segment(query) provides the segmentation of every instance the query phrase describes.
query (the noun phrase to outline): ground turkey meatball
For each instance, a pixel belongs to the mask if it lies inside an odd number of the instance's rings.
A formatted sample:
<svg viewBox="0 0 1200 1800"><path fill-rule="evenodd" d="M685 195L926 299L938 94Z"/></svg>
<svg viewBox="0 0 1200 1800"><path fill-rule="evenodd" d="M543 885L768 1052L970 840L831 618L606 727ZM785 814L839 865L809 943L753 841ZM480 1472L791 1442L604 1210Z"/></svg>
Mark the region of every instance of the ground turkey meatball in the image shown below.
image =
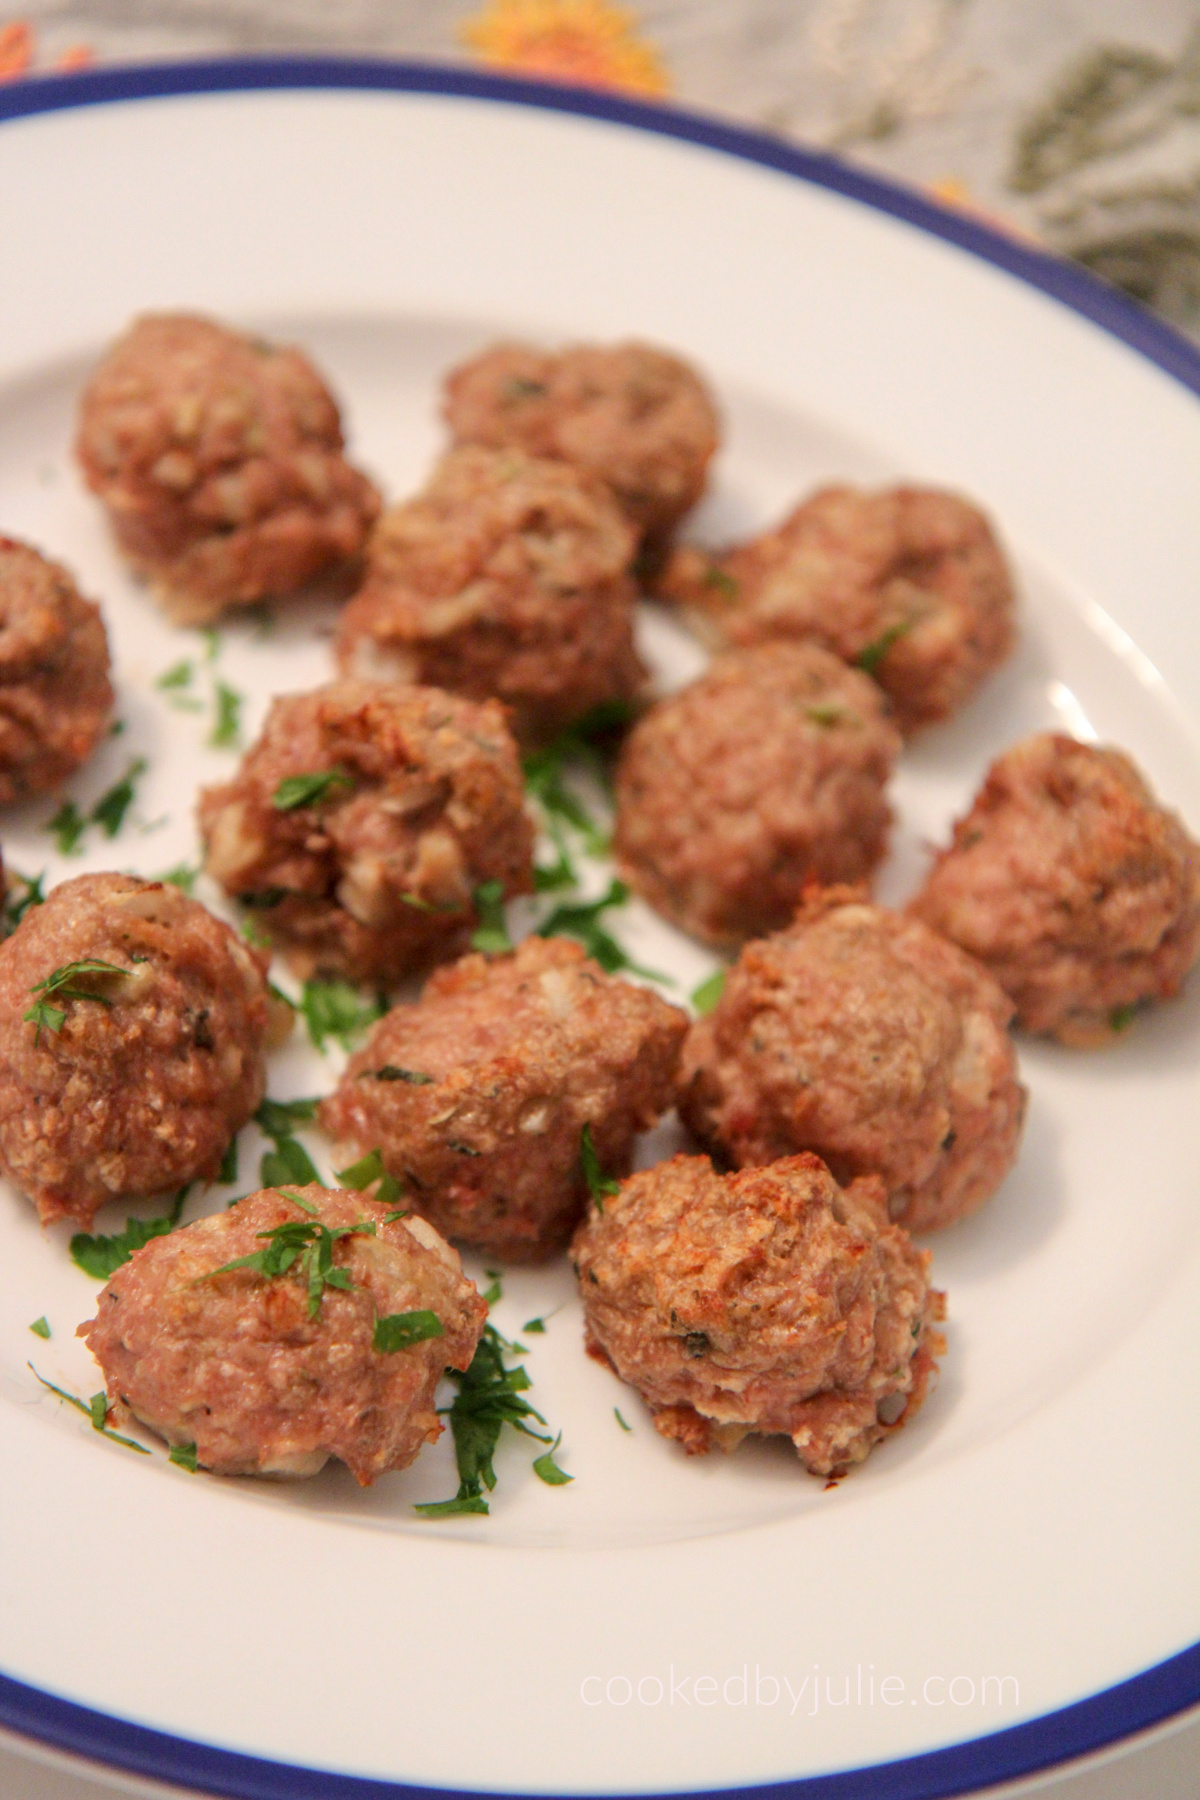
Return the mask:
<svg viewBox="0 0 1200 1800"><path fill-rule="evenodd" d="M24 543L0 535L0 804L54 788L85 761L109 725L113 705L108 644L99 608L81 595L68 571Z"/></svg>
<svg viewBox="0 0 1200 1800"><path fill-rule="evenodd" d="M920 923L865 903L860 891L842 888L810 893L790 929L748 946L728 976L718 1005L689 1032L681 1068L680 1114L702 1143L736 1166L764 1164L802 1149L818 1152L841 1182L869 1173L883 1177L891 1215L913 1230L932 1230L973 1212L997 1187L1015 1160L1026 1099L1007 1030L1012 1005L982 967Z"/></svg>
<svg viewBox="0 0 1200 1800"><path fill-rule="evenodd" d="M274 346L204 318L172 313L138 319L97 368L83 395L77 450L87 484L105 503L119 546L137 570L151 579L169 613L181 623L204 623L230 608L290 592L328 569L358 556L380 506L375 486L345 461L338 408L324 381L299 349Z"/></svg>
<svg viewBox="0 0 1200 1800"><path fill-rule="evenodd" d="M703 493L708 464L718 444L719 424L714 403L696 372L679 357L634 341L613 346L578 345L553 354L519 343L499 343L451 372L446 381L444 415L456 442L520 448L535 456L561 459L599 477L612 489L628 518L651 550L663 545L676 524Z"/></svg>
<svg viewBox="0 0 1200 1800"><path fill-rule="evenodd" d="M952 846L941 854L909 912L978 957L1013 1000L1020 1025L1079 1047L1103 1045L1127 1028L1138 1004L1175 995L1200 951L1200 845L1191 839L1177 816L1158 803L1141 773L1124 753L1047 732L1019 743L994 762L969 813L955 825Z"/></svg>
<svg viewBox="0 0 1200 1800"><path fill-rule="evenodd" d="M585 1126L601 1169L610 1174L628 1170L636 1133L651 1127L670 1104L687 1016L647 989L607 975L572 941L534 938L494 961L475 954L433 975L418 1003L394 1006L350 1063L335 1094L321 1104L319 1119L348 1160L379 1148L386 1169L402 1182L409 1203L446 1234L507 1261L538 1261L562 1246L582 1212L588 1191L580 1157Z"/></svg>
<svg viewBox="0 0 1200 1800"><path fill-rule="evenodd" d="M175 1446L194 1446L198 1464L219 1474L308 1476L333 1456L344 1462L364 1487L387 1470L406 1468L442 1432L433 1397L444 1368L467 1369L482 1331L487 1309L453 1251L422 1219L404 1218L362 1195L310 1185L300 1189L266 1189L242 1199L234 1208L153 1240L117 1271L99 1297L97 1317L78 1328L99 1362L117 1415L137 1419ZM267 1254L290 1238L299 1255L282 1274L234 1264ZM309 1265L324 1246L339 1282L309 1285ZM378 1321L398 1318L392 1332L408 1342L389 1350L375 1340Z"/></svg>
<svg viewBox="0 0 1200 1800"><path fill-rule="evenodd" d="M413 969L458 953L476 922L475 892L486 883L498 883L505 894L531 892L533 827L525 812L520 762L500 704L472 702L436 689L343 680L306 694L283 696L273 702L262 734L230 783L203 791L198 810L207 870L231 895L253 904L262 927L301 977L332 976L390 986Z"/></svg>
<svg viewBox="0 0 1200 1800"><path fill-rule="evenodd" d="M807 639L866 669L890 696L898 722L905 731L951 716L1009 654L1015 641L1013 588L1005 561L983 513L954 494L905 486L868 495L848 487L830 487L799 506L781 526L744 545L711 556L691 547L677 550L660 583L663 597L684 605L707 637L720 644Z"/></svg>
<svg viewBox="0 0 1200 1800"><path fill-rule="evenodd" d="M601 703L632 699L647 679L633 643L634 584L629 573L636 539L604 484L564 464L527 456L521 451L468 447L447 455L420 496L385 513L371 541L365 583L341 617L337 643L338 662L345 673L434 684L479 700L494 696L511 706L516 735L528 745L545 742Z"/></svg>
<svg viewBox="0 0 1200 1800"><path fill-rule="evenodd" d="M230 1140L258 1107L265 1089L264 1047L270 1022L264 959L198 903L170 885L118 874L93 874L63 882L0 945L0 1170L35 1201L44 1224L68 1216L86 1227L107 1200L156 1195L198 1179L215 1180Z"/></svg>
<svg viewBox="0 0 1200 1800"><path fill-rule="evenodd" d="M854 881L868 874L884 855L891 813L883 793L901 743L872 681L813 644L772 644L721 655L698 680L658 704L633 728L618 764L615 854L623 875L659 912L689 933L717 946L729 946L788 923L807 881Z"/></svg>
<svg viewBox="0 0 1200 1800"><path fill-rule="evenodd" d="M594 1203L572 1246L585 1314L588 1349L642 1394L662 1435L678 1439L691 1454L735 1446L747 1433L786 1434L809 1472L829 1477L864 1459L874 1444L913 1416L930 1386L944 1342L933 1324L944 1314L943 1297L927 1285L928 1253L917 1250L903 1229L887 1221L878 1180L862 1179L841 1190L818 1157L806 1153L734 1174L718 1174L705 1157L679 1157L632 1176L600 1207Z"/></svg>

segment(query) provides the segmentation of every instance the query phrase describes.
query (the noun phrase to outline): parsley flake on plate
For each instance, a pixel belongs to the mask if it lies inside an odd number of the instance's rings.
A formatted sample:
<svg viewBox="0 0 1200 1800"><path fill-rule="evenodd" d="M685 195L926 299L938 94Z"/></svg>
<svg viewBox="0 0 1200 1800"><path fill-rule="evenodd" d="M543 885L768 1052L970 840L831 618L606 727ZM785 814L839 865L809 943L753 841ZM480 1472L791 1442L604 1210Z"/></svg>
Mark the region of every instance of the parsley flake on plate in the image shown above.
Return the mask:
<svg viewBox="0 0 1200 1800"><path fill-rule="evenodd" d="M29 1326L29 1330L38 1337L45 1340L51 1338L51 1329L45 1316L43 1315Z"/></svg>
<svg viewBox="0 0 1200 1800"><path fill-rule="evenodd" d="M560 1445L562 1436L560 1431L549 1451L534 1460L533 1465L534 1472L544 1483L554 1486L566 1485L575 1478L563 1470L554 1461L554 1455Z"/></svg>
<svg viewBox="0 0 1200 1800"><path fill-rule="evenodd" d="M304 1016L311 1040L318 1050L324 1052L327 1038L333 1038L349 1050L352 1040L378 1019L386 1009L380 1000L364 1000L357 989L345 982L308 980L304 984L300 1009Z"/></svg>
<svg viewBox="0 0 1200 1800"><path fill-rule="evenodd" d="M377 1182L376 1199L384 1205L391 1205L400 1197L403 1191L400 1182L385 1169L380 1149L376 1148L344 1170L334 1172L340 1186L359 1192Z"/></svg>
<svg viewBox="0 0 1200 1800"><path fill-rule="evenodd" d="M107 838L115 838L123 826L127 813L135 798L135 783L148 767L145 757L137 757L130 762L123 777L103 794L92 809L89 820L101 826Z"/></svg>
<svg viewBox="0 0 1200 1800"><path fill-rule="evenodd" d="M531 1384L523 1366L507 1367L503 1355L511 1347L491 1325L486 1325L470 1365L465 1372L447 1370L447 1376L459 1389L451 1407L442 1410L448 1418L454 1442L460 1483L457 1495L449 1500L418 1505L413 1509L425 1518L439 1518L463 1514L486 1514L490 1510L484 1490L493 1491L497 1481L492 1459L505 1424L543 1443L551 1443L549 1436L535 1430L526 1422L531 1418L544 1425L543 1417L522 1396Z"/></svg>
<svg viewBox="0 0 1200 1800"><path fill-rule="evenodd" d="M95 1395L87 1402L42 1377L31 1362L27 1366L41 1385L90 1419L93 1428L112 1441L141 1454L151 1454L146 1446L110 1429L106 1423L109 1409L106 1395L102 1392Z"/></svg>
<svg viewBox="0 0 1200 1800"><path fill-rule="evenodd" d="M590 1124L586 1123L582 1126L580 1153L582 1169L589 1194L601 1215L604 1210L604 1199L617 1195L620 1185L618 1181L604 1174L593 1142Z"/></svg>
<svg viewBox="0 0 1200 1800"><path fill-rule="evenodd" d="M473 949L486 954L503 954L513 949L504 911L504 888L501 880L493 879L479 885L474 891L473 900L480 923L470 939Z"/></svg>
<svg viewBox="0 0 1200 1800"><path fill-rule="evenodd" d="M138 1250L153 1239L168 1234L178 1225L186 1198L190 1190L190 1184L180 1189L171 1210L167 1214L146 1220L127 1218L125 1229L120 1233L109 1235L77 1233L70 1240L69 1251L72 1258L83 1271L96 1279L105 1281Z"/></svg>
<svg viewBox="0 0 1200 1800"><path fill-rule="evenodd" d="M197 1473L199 1467L196 1443L178 1444L170 1446L168 1453L168 1462L191 1473Z"/></svg>
<svg viewBox="0 0 1200 1800"><path fill-rule="evenodd" d="M714 1010L722 997L727 975L726 969L721 968L708 977L692 991L691 1000L698 1014L702 1017L706 1016Z"/></svg>

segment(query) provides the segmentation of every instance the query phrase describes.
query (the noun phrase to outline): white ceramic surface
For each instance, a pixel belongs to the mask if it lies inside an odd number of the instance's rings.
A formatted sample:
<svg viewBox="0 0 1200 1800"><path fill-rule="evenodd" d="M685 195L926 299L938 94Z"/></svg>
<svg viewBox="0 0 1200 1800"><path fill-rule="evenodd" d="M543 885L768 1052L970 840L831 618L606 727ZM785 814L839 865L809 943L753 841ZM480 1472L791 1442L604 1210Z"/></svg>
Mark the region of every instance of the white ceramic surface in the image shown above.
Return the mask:
<svg viewBox="0 0 1200 1800"><path fill-rule="evenodd" d="M656 1437L636 1399L582 1355L568 1268L512 1274L494 1316L504 1332L562 1305L526 1362L575 1484L542 1488L519 1442L505 1448L491 1518L428 1524L410 1506L454 1488L446 1444L364 1494L338 1471L290 1489L198 1478L108 1444L36 1386L24 1363L86 1395L98 1380L73 1331L96 1291L16 1195L0 1192L0 1668L24 1683L163 1731L284 1762L435 1785L558 1792L746 1785L891 1760L1019 1724L1136 1675L1194 1641L1200 1609L1194 1550L1200 1243L1196 1203L1200 983L1103 1057L1023 1045L1032 1111L1020 1166L985 1211L932 1244L950 1304L949 1348L940 1389L913 1426L830 1494L774 1444L696 1466ZM821 479L908 476L959 486L993 511L1021 572L1024 635L1020 654L959 721L913 746L895 786L902 821L881 891L902 898L991 756L1021 733L1049 724L1121 742L1199 827L1200 404L1116 339L998 269L852 201L726 156L596 121L434 96L282 92L149 101L36 117L0 127L0 525L70 563L110 619L126 728L70 788L89 802L139 753L151 764L120 844L54 857L39 805L5 820L4 855L25 872L123 866L153 874L194 853L190 796L233 764L204 743L207 718L171 711L154 678L202 640L169 627L125 574L70 463L73 403L88 362L133 312L163 305L207 309L304 343L343 395L352 450L395 496L416 484L437 446L436 381L448 362L501 331L543 338L649 336L697 358L726 412L726 447L694 531L715 537L756 527ZM324 610L225 631L214 673L245 692L251 733L270 693L312 685L329 671ZM633 953L689 989L713 961L636 905L613 924ZM295 1047L274 1060L275 1096L327 1090L339 1061ZM644 641L667 683L687 676L697 653L666 619L647 612ZM44 1312L55 1335L43 1345L26 1328ZM244 1136L242 1189L261 1146Z"/></svg>

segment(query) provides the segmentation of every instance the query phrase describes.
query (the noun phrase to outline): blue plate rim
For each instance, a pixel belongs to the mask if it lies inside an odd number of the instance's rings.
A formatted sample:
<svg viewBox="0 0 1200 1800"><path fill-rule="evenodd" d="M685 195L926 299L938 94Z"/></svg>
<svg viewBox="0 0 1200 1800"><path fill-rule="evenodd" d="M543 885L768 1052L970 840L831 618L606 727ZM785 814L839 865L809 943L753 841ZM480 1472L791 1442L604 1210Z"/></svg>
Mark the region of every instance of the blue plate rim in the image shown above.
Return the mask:
<svg viewBox="0 0 1200 1800"><path fill-rule="evenodd" d="M1048 295L1127 345L1200 397L1200 347L1085 270L832 156L703 114L600 91L458 69L453 66L379 58L265 55L120 65L59 75L35 74L0 88L0 123L83 106L204 94L318 89L412 93L489 100L598 119L713 149L831 190L967 250ZM1131 1678L1034 1720L936 1751L852 1770L746 1787L693 1791L702 1800L941 1800L1029 1776L1108 1747L1200 1703L1200 1646L1200 1641ZM489 1800L484 1791L425 1787L280 1763L173 1736L69 1701L0 1673L0 1726L66 1754L228 1800ZM658 1790L676 1800L692 1800L692 1790Z"/></svg>

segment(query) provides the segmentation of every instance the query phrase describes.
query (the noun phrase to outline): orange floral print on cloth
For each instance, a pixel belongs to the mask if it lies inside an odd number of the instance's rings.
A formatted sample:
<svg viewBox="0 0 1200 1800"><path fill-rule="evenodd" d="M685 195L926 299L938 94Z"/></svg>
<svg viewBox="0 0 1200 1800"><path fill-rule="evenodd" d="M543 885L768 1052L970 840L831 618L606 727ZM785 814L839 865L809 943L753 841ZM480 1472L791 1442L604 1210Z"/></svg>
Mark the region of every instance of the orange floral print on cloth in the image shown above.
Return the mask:
<svg viewBox="0 0 1200 1800"><path fill-rule="evenodd" d="M653 96L663 96L670 91L670 81L655 47L637 34L637 17L632 11L603 0L489 0L485 7L461 27L462 40L488 65L534 77Z"/></svg>
<svg viewBox="0 0 1200 1800"><path fill-rule="evenodd" d="M0 82L12 81L35 71L36 39L32 26L26 21L18 20L0 26ZM77 43L68 47L46 67L56 72L67 72L89 66L96 60L89 46Z"/></svg>

